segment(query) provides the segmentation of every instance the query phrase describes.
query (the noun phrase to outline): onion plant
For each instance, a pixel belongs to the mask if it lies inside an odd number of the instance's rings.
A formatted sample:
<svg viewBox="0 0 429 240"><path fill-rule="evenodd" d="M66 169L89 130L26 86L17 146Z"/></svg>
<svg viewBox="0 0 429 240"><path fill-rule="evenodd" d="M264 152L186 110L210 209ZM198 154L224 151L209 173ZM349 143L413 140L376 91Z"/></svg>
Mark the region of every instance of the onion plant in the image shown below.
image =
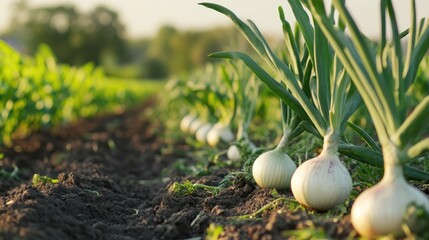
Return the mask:
<svg viewBox="0 0 429 240"><path fill-rule="evenodd" d="M352 190L352 183L350 175L338 157L338 146L342 135L347 125L347 120L360 104L360 97L351 84L348 76L333 52L317 24L312 25L302 6L294 1L290 1L305 43L304 47L299 46L296 35L292 31L290 24L285 20L283 12L279 7L280 18L282 22L288 57L280 58L271 49L254 23L249 20L249 25L240 20L235 14L223 7L215 4L206 3L202 4L229 16L259 55L281 78L281 84L246 54L238 52L231 52L215 53L210 56L241 59L273 92L299 116L302 126L308 131L324 139L323 150L320 155L302 164L294 174L291 180L291 186L293 194L302 205L321 211L327 210L346 200ZM278 172L279 177L286 173Z"/></svg>
<svg viewBox="0 0 429 240"><path fill-rule="evenodd" d="M234 79L229 75L231 70L229 64L223 63L220 66L219 70L216 74L216 82L210 83L220 90L223 85L223 90L219 91L217 89L218 93L212 96L210 104L212 104L217 112L218 120L210 131L207 136L207 141L210 146L215 147L221 143L225 143L230 144L233 142L235 137L233 131L232 133L233 122L236 117L237 113L237 96L233 93L236 93Z"/></svg>
<svg viewBox="0 0 429 240"><path fill-rule="evenodd" d="M231 89L230 83L224 79L221 73L218 69L222 69L222 65L218 68L210 64L205 67L203 71L197 71L188 76L186 82L175 82L168 88L173 90L172 94L174 99L184 100L186 114L182 119L180 123L181 130L195 135L198 141L203 143L207 143L213 146L217 145L220 141L233 142L234 136L230 128L230 124L234 118L235 112L235 100ZM179 91L174 91L176 88Z"/></svg>
<svg viewBox="0 0 429 240"><path fill-rule="evenodd" d="M267 151L258 156L254 162L252 168L252 174L255 181L259 186L266 188L286 189L290 187L290 183L292 176L296 170L296 165L292 159L288 156L288 146L293 139L302 133L302 129L299 124L300 120L293 111L290 110L289 107L280 100L280 102L282 113L282 136L275 148Z"/></svg>
<svg viewBox="0 0 429 240"><path fill-rule="evenodd" d="M281 100L283 135L276 148L261 154L255 161L252 168L252 174L257 184L262 187L266 187L282 189L289 188L292 175L296 169L296 165L288 155L287 152L287 146L293 138L299 135L302 131L301 123L302 119L295 115L295 111L291 110L288 104L285 104L284 99ZM291 67L294 72L300 72L301 81L305 82L309 80L312 67L312 65L308 63L308 54L304 54L302 58L303 64L295 65ZM290 59L296 60L300 56L295 56L296 52L289 52L284 55ZM230 11L217 5L211 4L203 4L209 7L217 8L228 11ZM280 89L288 91L286 86L281 86ZM298 100L294 99L296 106L299 106ZM296 44L293 40L291 44ZM276 85L281 83L275 82ZM239 18L234 17L239 21Z"/></svg>
<svg viewBox="0 0 429 240"><path fill-rule="evenodd" d="M230 63L230 68L225 69L224 76L231 84L235 102L235 115L234 122L237 126L237 133L235 138L235 142L230 145L227 152L228 159L237 161L239 160L243 160L242 156L251 154L256 148L249 136L248 132L255 110L256 103L259 95L260 85L255 76L242 64L238 64Z"/></svg>
<svg viewBox="0 0 429 240"><path fill-rule="evenodd" d="M392 0L380 0L381 24L381 37L378 47L368 41L358 28L343 0L333 0L333 5L339 13L340 20L346 25L350 34L350 38L340 29L336 28L326 14L324 5L321 0L303 1L322 30L348 72L361 95L373 122L382 149L384 165L384 176L379 183L363 192L354 202L351 213L351 220L354 227L360 234L366 237L372 237L391 234L398 236L410 231L416 233L423 228L427 228L428 222L424 223L415 216L409 215L404 221L404 215L410 205L417 206L427 211L429 210L429 198L412 185L407 183L404 177L404 165L423 154L429 150L429 136L423 134L428 128L429 101L428 90L414 109L410 109L410 105L405 97L408 90L415 80L419 65L429 48L429 21L424 19L417 23L416 18L416 6L415 1L411 0L411 26L404 32L399 31ZM407 35L408 45L404 52L401 43L401 38ZM391 39L387 35L387 20L391 27Z"/></svg>

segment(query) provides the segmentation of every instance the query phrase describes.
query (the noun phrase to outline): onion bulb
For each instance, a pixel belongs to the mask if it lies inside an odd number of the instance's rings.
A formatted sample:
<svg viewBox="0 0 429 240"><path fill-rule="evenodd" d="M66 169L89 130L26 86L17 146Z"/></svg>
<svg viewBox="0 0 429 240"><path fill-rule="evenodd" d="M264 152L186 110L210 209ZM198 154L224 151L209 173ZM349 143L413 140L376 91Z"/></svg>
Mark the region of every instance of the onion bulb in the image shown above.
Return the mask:
<svg viewBox="0 0 429 240"><path fill-rule="evenodd" d="M218 122L211 128L207 135L207 141L210 146L214 147L218 145L220 141L225 142L232 142L234 139L234 135L231 130L229 126L229 125L222 123Z"/></svg>
<svg viewBox="0 0 429 240"><path fill-rule="evenodd" d="M407 183L404 178L401 166L385 167L385 173L383 179L377 184L361 193L353 204L351 212L351 223L358 233L364 237L371 238L382 235L393 235L399 237L404 235L403 229L404 217L407 211L408 206L413 203L429 211L429 198L416 188ZM413 233L417 233L427 227L427 223L419 223L414 215L405 219L405 223Z"/></svg>
<svg viewBox="0 0 429 240"><path fill-rule="evenodd" d="M241 155L237 146L236 145L232 145L228 148L227 153L228 160L229 159L235 161L241 160Z"/></svg>
<svg viewBox="0 0 429 240"><path fill-rule="evenodd" d="M234 144L230 146L227 151L227 156L229 160L237 161L241 160L241 154L237 145ZM256 148L256 147L251 141L247 141L248 143L248 145L247 145L250 151L253 152Z"/></svg>
<svg viewBox="0 0 429 240"><path fill-rule="evenodd" d="M290 183L292 175L296 169L296 165L292 160L286 153L283 147L278 147L260 155L255 161L253 165L252 170L253 177L256 182L260 187L264 188L268 188L285 189L290 187Z"/></svg>
<svg viewBox="0 0 429 240"><path fill-rule="evenodd" d="M301 164L292 177L291 182L291 190L297 201L304 206L319 211L326 211L343 202L347 199L352 189L352 180L349 173L338 157L338 153L332 153L328 151L323 151L320 155Z"/></svg>
<svg viewBox="0 0 429 240"><path fill-rule="evenodd" d="M192 122L196 119L197 119L197 116L193 114L189 114L184 117L183 118L180 123L180 129L184 132L188 132L190 126Z"/></svg>
<svg viewBox="0 0 429 240"><path fill-rule="evenodd" d="M203 143L207 143L207 140L206 142L208 132L209 132L213 125L210 123L205 123L201 127L200 126L196 132L196 138L199 142Z"/></svg>
<svg viewBox="0 0 429 240"><path fill-rule="evenodd" d="M190 132L188 133L195 134L198 129L203 125L206 123L202 120L198 118L196 119L190 123L188 131Z"/></svg>

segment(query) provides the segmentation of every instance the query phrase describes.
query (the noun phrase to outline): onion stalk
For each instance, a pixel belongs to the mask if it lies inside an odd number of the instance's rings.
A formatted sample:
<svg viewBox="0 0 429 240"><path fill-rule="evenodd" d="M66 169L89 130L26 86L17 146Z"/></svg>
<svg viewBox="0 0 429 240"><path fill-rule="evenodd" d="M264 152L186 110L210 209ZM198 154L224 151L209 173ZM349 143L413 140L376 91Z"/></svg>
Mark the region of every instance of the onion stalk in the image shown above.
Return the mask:
<svg viewBox="0 0 429 240"><path fill-rule="evenodd" d="M418 67L429 47L429 20L422 20L420 26L417 25L415 0L411 0L411 27L403 33L399 32L392 1L388 0L381 0L381 39L377 49L362 35L342 0L334 0L333 5L339 13L340 20L344 22L350 33L351 38L347 38L344 32L334 27L325 12L324 6L321 2L312 0L305 3L344 65L361 95L373 121L383 154L384 168L384 174L382 179L379 183L363 192L355 201L352 208L351 217L352 224L359 234L365 237L371 238L382 235L393 235L399 237L405 235L404 226L413 233L418 234L420 229L419 222L415 220L416 216L409 216L404 219L409 207L416 205L429 212L429 200L427 196L406 181L404 177L404 165L421 155L429 150L429 136L421 136L429 126L427 119L429 112L429 95L424 96L419 104L410 112L410 105L407 101L405 94L415 80ZM387 42L386 25L386 17L387 13L392 30L392 40ZM407 51L402 51L400 38L408 34L408 42Z"/></svg>
<svg viewBox="0 0 429 240"><path fill-rule="evenodd" d="M233 142L235 137L232 131L231 126L233 122L236 117L237 111L237 97L235 94L236 90L234 89L235 83L235 79L229 75L225 65L221 65L220 70L218 74L220 81L218 85L222 83L226 87L224 94L217 93L212 99L212 103L216 110L218 121L214 125L212 129L208 132L207 137L207 142L210 146L215 147L222 143L227 143L229 144Z"/></svg>
<svg viewBox="0 0 429 240"><path fill-rule="evenodd" d="M250 139L248 134L248 130L252 120L254 113L257 100L258 100L260 85L255 76L242 64L237 64L231 63L231 65L235 74L234 79L231 78L233 94L235 101L235 114L233 119L237 126L238 127L234 142L228 147L227 154L228 159L236 161L244 160L243 159L242 155L246 155L246 153L252 153L256 148Z"/></svg>

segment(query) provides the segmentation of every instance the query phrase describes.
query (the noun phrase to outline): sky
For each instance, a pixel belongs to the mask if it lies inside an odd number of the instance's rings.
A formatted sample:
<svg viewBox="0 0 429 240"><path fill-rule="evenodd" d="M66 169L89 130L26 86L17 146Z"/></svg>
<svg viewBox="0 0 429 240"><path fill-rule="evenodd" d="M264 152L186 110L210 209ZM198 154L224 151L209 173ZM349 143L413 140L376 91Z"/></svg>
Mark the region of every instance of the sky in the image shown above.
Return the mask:
<svg viewBox="0 0 429 240"><path fill-rule="evenodd" d="M28 0L29 6L38 6L57 5L63 3L68 3L76 6L83 11L88 11L99 5L104 5L111 8L119 13L121 21L126 25L127 35L132 38L149 37L154 36L157 32L160 26L168 24L182 30L194 30L209 27L230 25L231 23L229 19L221 14L197 4L200 2L206 1L220 4L230 9L242 19L252 19L264 34L271 34L280 37L282 33L280 21L278 17L278 7L281 6L285 9L287 19L293 23L293 17L286 0L173 0ZM348 0L348 7L357 21L362 31L372 37L377 37L379 30L379 21L378 0ZM408 26L409 12L409 0L393 0L400 24L402 30ZM16 0L0 0L0 32L4 31L11 17L11 7ZM429 0L417 0L417 17L429 17Z"/></svg>

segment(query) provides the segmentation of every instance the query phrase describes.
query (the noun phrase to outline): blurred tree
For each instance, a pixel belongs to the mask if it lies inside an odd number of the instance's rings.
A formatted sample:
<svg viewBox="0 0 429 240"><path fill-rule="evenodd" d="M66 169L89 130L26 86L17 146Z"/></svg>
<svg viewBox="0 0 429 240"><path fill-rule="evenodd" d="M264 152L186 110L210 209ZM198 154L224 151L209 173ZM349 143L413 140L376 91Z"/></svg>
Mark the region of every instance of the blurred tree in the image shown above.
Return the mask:
<svg viewBox="0 0 429 240"><path fill-rule="evenodd" d="M90 51L88 55L89 57L93 57L92 61L96 63L100 63L100 58L104 55L112 55L118 57L117 61L122 62L125 60L126 46L124 35L125 26L120 21L117 13L102 6L100 6L95 8L91 13L90 11L88 18L90 20L83 24L83 29L86 29L85 36L87 36L87 49L84 49Z"/></svg>
<svg viewBox="0 0 429 240"><path fill-rule="evenodd" d="M216 28L202 31L186 31L184 32L176 30L173 26L162 26L157 35L151 40L146 50L143 54L142 64L152 64L156 64L158 71L166 71L158 74L155 70L148 66L142 67L142 76L153 78L156 76L162 76L172 74L178 74L182 72L191 70L208 62L218 61L207 56L207 55L213 52L231 49L235 50L240 49L244 50L249 47L248 43L242 38L238 31L233 27Z"/></svg>
<svg viewBox="0 0 429 240"><path fill-rule="evenodd" d="M164 79L169 76L169 72L164 61L159 60L161 59L153 58L146 58L142 63L141 73L141 77L147 79L147 78L152 79Z"/></svg>
<svg viewBox="0 0 429 240"><path fill-rule="evenodd" d="M213 28L206 30L180 31L172 26L162 26L154 37L141 39L125 39L124 33L125 27L121 22L118 14L110 9L100 6L87 13L80 12L74 7L70 5L65 5L36 8L29 7L26 0L17 0L12 16L13 16L8 32L2 34L2 38L21 51L32 54L37 50L40 43L46 43L53 50L59 61L74 65L80 65L90 61L102 66L107 74L111 76L130 78L165 78L170 75L179 74L201 66L208 62L220 61L206 56L212 52L228 50L237 50L246 51L251 47L234 26Z"/></svg>
<svg viewBox="0 0 429 240"><path fill-rule="evenodd" d="M126 43L123 35L125 29L123 25L120 21L117 13L103 6L98 7L86 14L77 11L75 7L70 5L65 5L36 8L29 8L25 0L18 1L14 9L13 19L8 31L5 35L13 39L19 39L23 45L22 49L29 54L33 54L41 43L46 43L55 53L59 61L75 65L80 65L90 61L100 65L103 56L107 55L116 57L118 61L124 61L126 52Z"/></svg>

